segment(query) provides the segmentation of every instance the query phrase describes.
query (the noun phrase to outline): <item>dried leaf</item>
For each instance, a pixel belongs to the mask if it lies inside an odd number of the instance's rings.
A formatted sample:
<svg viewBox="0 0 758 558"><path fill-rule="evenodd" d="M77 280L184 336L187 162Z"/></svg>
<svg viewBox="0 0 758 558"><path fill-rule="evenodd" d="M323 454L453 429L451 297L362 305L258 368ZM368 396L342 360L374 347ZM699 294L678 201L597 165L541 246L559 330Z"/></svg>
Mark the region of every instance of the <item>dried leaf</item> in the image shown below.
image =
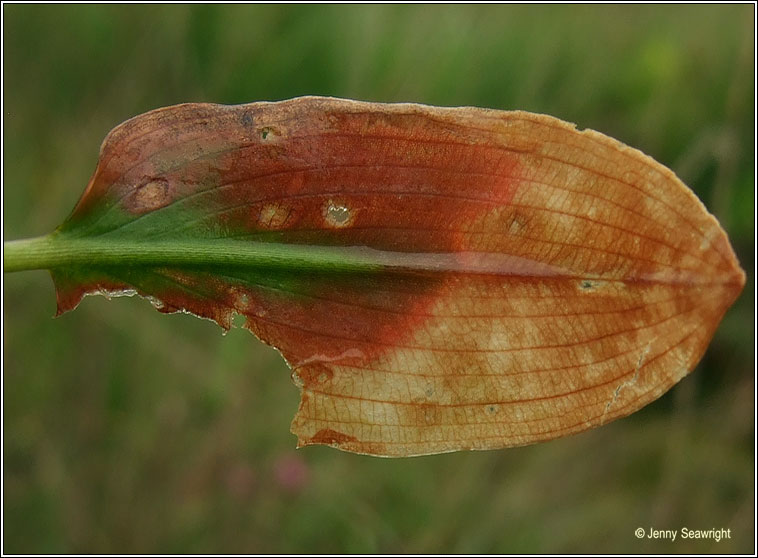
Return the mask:
<svg viewBox="0 0 758 558"><path fill-rule="evenodd" d="M743 288L745 278L722 228L672 172L641 153L592 130L581 131L553 117L522 112L367 103L309 96L289 101L231 106L188 104L152 111L121 124L105 139L96 172L71 216L50 239L64 255L52 266L60 313L74 308L85 294L133 292L150 298L162 312L187 311L230 327L232 313L243 314L252 333L279 350L290 365L302 399L292 426L300 445L327 444L350 451L391 457L524 445L578 432L629 414L660 396L696 366L722 317Z"/></svg>

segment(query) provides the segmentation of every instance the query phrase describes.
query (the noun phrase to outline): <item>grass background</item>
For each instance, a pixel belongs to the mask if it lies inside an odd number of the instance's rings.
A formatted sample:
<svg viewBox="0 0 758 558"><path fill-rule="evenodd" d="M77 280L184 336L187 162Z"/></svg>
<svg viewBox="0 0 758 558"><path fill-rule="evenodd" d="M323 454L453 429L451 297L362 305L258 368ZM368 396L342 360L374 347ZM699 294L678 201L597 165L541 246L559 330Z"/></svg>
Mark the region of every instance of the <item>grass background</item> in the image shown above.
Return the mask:
<svg viewBox="0 0 758 558"><path fill-rule="evenodd" d="M73 207L95 166L99 144L111 127L148 109L186 101L237 103L319 94L379 101L411 101L440 105L472 105L548 113L621 139L673 168L722 222L748 275L748 287L726 317L698 368L665 396L631 417L580 435L525 448L392 460L363 457L316 446L298 451L288 428L299 397L279 356L239 328L222 337L216 325L184 315L161 316L144 300L87 298L76 311L53 321L54 291L44 271L3 276L3 550L10 553L435 552L754 552L754 86L754 6L204 6L41 6L3 5L4 112L3 231L6 239L44 234L58 225ZM732 537L718 542L637 540L635 529L730 528Z"/></svg>

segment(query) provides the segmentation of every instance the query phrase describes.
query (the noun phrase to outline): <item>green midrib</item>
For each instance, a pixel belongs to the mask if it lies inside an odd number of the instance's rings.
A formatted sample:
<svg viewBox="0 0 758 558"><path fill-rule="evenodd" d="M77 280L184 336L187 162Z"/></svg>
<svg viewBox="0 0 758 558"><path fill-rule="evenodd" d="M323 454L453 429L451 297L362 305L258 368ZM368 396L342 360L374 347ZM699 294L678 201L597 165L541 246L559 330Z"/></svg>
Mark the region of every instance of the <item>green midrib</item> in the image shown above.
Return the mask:
<svg viewBox="0 0 758 558"><path fill-rule="evenodd" d="M209 266L292 269L332 271L376 271L388 268L381 261L380 251L357 247L338 247L256 242L222 239L187 239L157 242L151 241L70 238L56 233L47 236L4 242L3 271L8 272L38 269L54 269L70 267L155 266Z"/></svg>
<svg viewBox="0 0 758 558"><path fill-rule="evenodd" d="M528 277L535 279L576 279L683 285L743 284L744 278L732 275L716 282L709 278L699 280L694 274L679 276L602 277L596 274L566 269L521 257L498 253L472 252L425 252L419 253L388 251L359 246L326 246L265 242L224 238L198 239L146 240L73 237L58 231L47 236L4 242L3 264L5 272L41 269L80 269L127 267L131 268L148 267L219 268L257 270L281 270L289 273L306 272L333 273L454 273Z"/></svg>

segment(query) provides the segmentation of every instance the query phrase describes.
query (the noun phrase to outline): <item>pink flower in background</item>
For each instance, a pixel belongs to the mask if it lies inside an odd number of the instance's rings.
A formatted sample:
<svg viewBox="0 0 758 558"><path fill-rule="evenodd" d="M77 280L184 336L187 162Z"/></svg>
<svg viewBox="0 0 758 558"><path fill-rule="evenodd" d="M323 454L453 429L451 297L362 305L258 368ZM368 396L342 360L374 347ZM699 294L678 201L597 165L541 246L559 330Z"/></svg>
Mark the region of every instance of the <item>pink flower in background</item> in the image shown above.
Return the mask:
<svg viewBox="0 0 758 558"><path fill-rule="evenodd" d="M274 476L277 483L282 489L293 493L300 492L308 483L310 479L310 470L304 459L297 455L291 454L287 454L278 458L274 464Z"/></svg>

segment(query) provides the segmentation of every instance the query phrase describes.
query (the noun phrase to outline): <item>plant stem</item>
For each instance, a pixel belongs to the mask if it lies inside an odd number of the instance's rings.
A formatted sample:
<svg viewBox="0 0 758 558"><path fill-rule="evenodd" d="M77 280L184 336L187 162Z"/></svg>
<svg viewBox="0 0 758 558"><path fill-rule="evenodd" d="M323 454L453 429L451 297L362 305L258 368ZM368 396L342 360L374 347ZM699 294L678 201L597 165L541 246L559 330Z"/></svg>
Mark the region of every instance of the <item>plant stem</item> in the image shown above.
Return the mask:
<svg viewBox="0 0 758 558"><path fill-rule="evenodd" d="M440 253L428 252L418 253L377 250L363 246L318 246L302 244L287 244L224 238L203 239L185 238L168 241L147 239L139 240L105 237L79 238L62 233L54 233L46 236L5 242L3 256L4 272L40 269L53 270L59 268L167 267L200 268L223 267L257 269L277 269L293 272L400 273L415 273L442 272L539 277L573 276L566 270L508 254L470 252Z"/></svg>
<svg viewBox="0 0 758 558"><path fill-rule="evenodd" d="M245 241L225 239L186 239L167 242L119 240L70 238L54 234L46 236L5 242L3 248L3 264L5 272L78 266L86 267L121 266L219 266L264 268L319 269L334 271L375 271L383 267L377 260L378 251L357 247L332 247Z"/></svg>

